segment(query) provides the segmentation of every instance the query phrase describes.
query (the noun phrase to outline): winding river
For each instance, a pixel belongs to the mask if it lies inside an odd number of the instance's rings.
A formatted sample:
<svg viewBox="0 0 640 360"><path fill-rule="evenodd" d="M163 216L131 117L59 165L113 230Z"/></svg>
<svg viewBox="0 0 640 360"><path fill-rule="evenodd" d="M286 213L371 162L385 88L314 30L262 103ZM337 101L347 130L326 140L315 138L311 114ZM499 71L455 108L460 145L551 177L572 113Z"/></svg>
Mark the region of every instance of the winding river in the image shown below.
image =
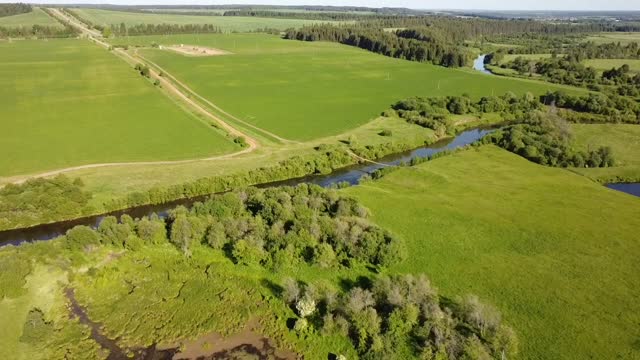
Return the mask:
<svg viewBox="0 0 640 360"><path fill-rule="evenodd" d="M330 174L322 175L313 175L281 181L257 185L258 187L293 186L303 183L308 183L326 187L339 183L346 182L356 185L361 177L383 167L397 165L415 158L425 158L442 151L451 150L473 143L493 130L479 128L462 132L454 138L445 139L436 143L410 151L394 154L377 160L377 164L367 163L358 164L336 170ZM134 218L140 218L155 213L162 217L167 216L167 211L179 205L189 206L196 202L206 199L209 195L205 195L186 199L182 199L162 204L141 206L100 215L18 229L0 231L0 246L9 245L18 245L25 242L53 239L62 235L68 230L78 225L85 225L96 228L104 217L112 215L117 217L127 214Z"/></svg>
<svg viewBox="0 0 640 360"><path fill-rule="evenodd" d="M484 55L480 55L475 59L473 63L473 69L481 72L487 74L493 75L491 71L488 70L485 66L484 60L487 55L483 54Z"/></svg>

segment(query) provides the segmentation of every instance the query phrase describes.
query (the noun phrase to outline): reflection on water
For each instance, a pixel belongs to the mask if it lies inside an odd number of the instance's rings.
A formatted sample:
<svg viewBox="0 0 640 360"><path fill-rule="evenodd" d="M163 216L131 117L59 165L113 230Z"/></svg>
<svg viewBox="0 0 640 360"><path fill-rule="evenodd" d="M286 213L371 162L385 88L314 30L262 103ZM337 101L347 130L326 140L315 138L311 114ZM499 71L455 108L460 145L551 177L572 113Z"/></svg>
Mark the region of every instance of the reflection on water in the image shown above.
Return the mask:
<svg viewBox="0 0 640 360"><path fill-rule="evenodd" d="M640 183L609 183L611 184L606 184L605 186L612 189L630 194L636 196L640 197Z"/></svg>
<svg viewBox="0 0 640 360"><path fill-rule="evenodd" d="M487 55L480 55L479 57L475 59L473 65L473 69L481 72L487 74L493 74L488 70L486 69L484 61L486 56Z"/></svg>
<svg viewBox="0 0 640 360"><path fill-rule="evenodd" d="M0 231L0 246L12 244L17 245L23 242L52 239L63 235L68 230L78 225L84 225L96 228L104 217L112 215L118 217L126 213L134 218L141 218L155 213L162 217L166 217L168 210L172 209L179 205L189 206L198 201L202 201L209 196L205 195L187 199L182 199L158 205L149 205L131 208L100 215L49 224L45 224L32 227L5 231ZM377 160L378 163L389 165L398 165L404 162L408 162L414 158L425 158L442 151L451 150L473 143L492 131L487 129L473 129L461 133L453 139L446 139L430 145L410 151L394 154ZM325 187L338 183L347 182L353 185L363 176L383 167L384 165L365 163L342 168L326 175L315 175L258 185L260 187L270 187L288 185L293 186L303 183L310 183Z"/></svg>

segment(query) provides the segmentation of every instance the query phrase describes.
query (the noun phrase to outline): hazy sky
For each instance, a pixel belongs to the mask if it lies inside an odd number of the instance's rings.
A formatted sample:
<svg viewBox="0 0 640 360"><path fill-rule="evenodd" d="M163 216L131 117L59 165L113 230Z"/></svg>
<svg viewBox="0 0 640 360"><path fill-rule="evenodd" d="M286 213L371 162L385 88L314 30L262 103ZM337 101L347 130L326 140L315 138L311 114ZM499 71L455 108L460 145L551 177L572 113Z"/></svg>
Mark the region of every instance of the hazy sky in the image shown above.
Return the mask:
<svg viewBox="0 0 640 360"><path fill-rule="evenodd" d="M346 5L380 7L405 7L423 9L474 9L527 10L640 10L640 0L513 0L509 1L501 0L486 0L482 1L472 0L228 0L224 1L216 0L79 0L31 0L27 2L42 3L82 3L105 4L271 4L294 5L306 4L311 5ZM17 0L0 0L0 2L14 2Z"/></svg>

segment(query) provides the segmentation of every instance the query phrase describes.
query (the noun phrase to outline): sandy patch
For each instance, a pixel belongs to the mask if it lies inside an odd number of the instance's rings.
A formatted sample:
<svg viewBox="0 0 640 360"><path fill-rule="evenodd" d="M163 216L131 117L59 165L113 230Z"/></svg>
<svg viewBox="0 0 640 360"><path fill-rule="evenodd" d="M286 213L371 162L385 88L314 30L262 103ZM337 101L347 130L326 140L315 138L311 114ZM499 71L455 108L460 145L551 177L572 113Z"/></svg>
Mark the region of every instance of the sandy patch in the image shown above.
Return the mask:
<svg viewBox="0 0 640 360"><path fill-rule="evenodd" d="M167 46L163 45L159 47L162 49L177 52L177 53L188 56L215 56L228 55L232 54L232 53L219 49L199 46L189 45L179 44L181 45L171 45Z"/></svg>

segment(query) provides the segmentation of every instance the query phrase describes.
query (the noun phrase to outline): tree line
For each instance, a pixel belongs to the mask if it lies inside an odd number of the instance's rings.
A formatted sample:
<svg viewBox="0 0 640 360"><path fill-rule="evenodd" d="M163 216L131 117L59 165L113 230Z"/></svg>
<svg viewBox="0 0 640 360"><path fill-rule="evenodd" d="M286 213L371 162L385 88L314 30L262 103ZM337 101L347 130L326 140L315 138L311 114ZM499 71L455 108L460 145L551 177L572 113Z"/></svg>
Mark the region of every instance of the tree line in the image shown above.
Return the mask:
<svg viewBox="0 0 640 360"><path fill-rule="evenodd" d="M0 4L0 17L3 17L15 15L32 12L33 10L31 5L22 3L7 3L5 4Z"/></svg>
<svg viewBox="0 0 640 360"><path fill-rule="evenodd" d="M61 38L77 36L77 32L72 26L66 26L62 28L55 26L33 25L29 27L4 27L0 26L0 38L29 38L33 37L42 38Z"/></svg>
<svg viewBox="0 0 640 360"><path fill-rule="evenodd" d="M78 35L78 31L68 23L60 21L64 27L56 26L49 26L37 25L28 26L6 27L0 26L0 38L29 38L33 37L42 38L56 38L73 37ZM50 16L55 19L48 9L43 8L42 10Z"/></svg>
<svg viewBox="0 0 640 360"><path fill-rule="evenodd" d="M255 17L270 18L302 19L313 20L345 21L352 20L358 20L370 18L376 15L371 14L347 12L322 12L318 11L312 12L313 11L297 12L284 11L266 10L252 10L248 9L246 10L229 10L224 12L223 16Z"/></svg>
<svg viewBox="0 0 640 360"><path fill-rule="evenodd" d="M640 95L640 73L631 73L629 66L625 64L617 68L613 68L605 71L599 75L596 69L582 64L572 53L565 56L559 57L552 55L550 59L530 60L522 57L518 57L511 61L499 64L500 68L510 69L514 70L521 76L533 76L534 74L542 76L546 80L550 82L575 86L588 87L590 90L601 91L611 87L618 95L635 97ZM501 59L499 52L491 55L489 60L491 64L498 64Z"/></svg>
<svg viewBox="0 0 640 360"><path fill-rule="evenodd" d="M340 293L320 282L302 286L292 278L286 278L281 285L281 296L290 306L298 316L293 327L301 336L313 332L328 335L339 334L350 339L362 359L406 359L410 358L433 359L511 359L517 354L518 342L515 332L503 323L499 311L492 306L480 301L477 296L471 295L443 302L436 289L425 275L401 275L387 275L354 286L345 293Z"/></svg>
<svg viewBox="0 0 640 360"><path fill-rule="evenodd" d="M532 20L506 19L461 18L449 16L383 16L361 22L361 25L373 28L421 28L426 27L435 28L448 34L459 41L481 39L487 37L529 34L533 33L547 35L555 34L564 36L607 31L619 31L614 25L606 23L586 22L571 23L567 22L547 22ZM640 31L640 23L636 31Z"/></svg>
<svg viewBox="0 0 640 360"><path fill-rule="evenodd" d="M353 199L341 196L334 190L327 190L315 185L302 184L295 187L281 187L261 189L251 187L211 197L204 201L195 203L190 209L180 206L170 211L166 220L153 216L135 220L125 215L119 220L112 216L106 217L95 230L85 226L78 226L68 231L63 240L69 249L83 249L88 246L101 244L136 251L146 244L160 244L169 242L188 255L197 247L205 246L222 252L238 264L263 266L276 271L293 268L302 263L328 268L350 267L357 263L379 268L396 264L406 256L403 242L367 219L368 211Z"/></svg>
<svg viewBox="0 0 640 360"><path fill-rule="evenodd" d="M357 47L391 57L421 62L430 62L434 64L450 67L462 67L469 63L471 57L466 49L444 43L433 38L423 38L419 37L411 38L411 34L407 32L390 33L383 30L364 26L334 26L326 24L301 27L300 29L290 29L285 32L284 38L303 41L331 41Z"/></svg>
<svg viewBox="0 0 640 360"><path fill-rule="evenodd" d="M223 33L222 29L212 24L186 24L182 25L178 24L142 24L127 26L123 23L119 25L113 25L109 27L110 31L113 35L120 36L154 35L181 34L217 33ZM106 27L101 30L104 32Z"/></svg>

